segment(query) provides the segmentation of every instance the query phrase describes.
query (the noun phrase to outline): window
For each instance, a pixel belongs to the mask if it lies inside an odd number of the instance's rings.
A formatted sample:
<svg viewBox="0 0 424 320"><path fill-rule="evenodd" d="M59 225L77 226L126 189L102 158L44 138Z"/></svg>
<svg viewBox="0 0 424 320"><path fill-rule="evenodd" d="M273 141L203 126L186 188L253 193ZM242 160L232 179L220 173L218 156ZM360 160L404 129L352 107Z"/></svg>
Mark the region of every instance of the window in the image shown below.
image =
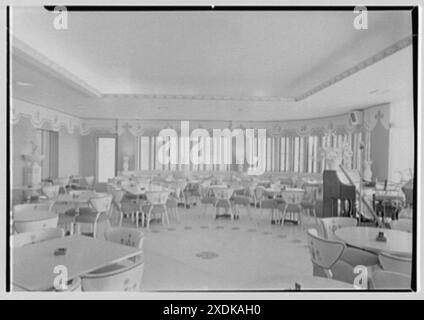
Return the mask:
<svg viewBox="0 0 424 320"><path fill-rule="evenodd" d="M57 178L58 174L58 132L51 131L47 130L39 129L37 132L37 143L40 147L40 154L45 156L41 164L41 169L42 179L50 179Z"/></svg>
<svg viewBox="0 0 424 320"><path fill-rule="evenodd" d="M321 160L320 147L327 142L328 137L321 135L313 135L304 137L296 136L267 137L264 144L265 148L265 167L268 172L274 171L308 173L320 173L324 169ZM177 140L177 152L178 164L160 164L158 158L158 154L161 144L158 144L157 137L149 136L140 136L138 139L138 151L137 170L183 170L188 166L181 164L183 154L182 153L184 141L181 137ZM209 155L211 164L194 164L190 161L189 169L195 171L211 170L220 171L228 171L231 166L225 162L229 160L235 163L238 151L231 148L237 148L234 136L232 142L229 145L223 137L218 137L210 140L210 146L211 154ZM354 169L359 168L360 160L359 151L360 143L363 138L367 146L366 151L369 150L369 140L366 135L360 132L349 134L340 134L330 138L328 141L333 147L341 147L346 140L352 148L352 154L351 161L343 164L349 169ZM248 140L245 135L244 144L244 151L245 163L257 165L259 145L257 136ZM190 141L190 150L197 143L206 145L203 150L208 150L206 139L199 137L198 142L194 141ZM162 156L170 157L170 150L164 148ZM220 161L219 165L213 161ZM165 141L170 141L168 136Z"/></svg>
<svg viewBox="0 0 424 320"><path fill-rule="evenodd" d="M97 155L98 163L97 170L97 180L100 184L108 181L108 179L113 178L116 174L116 137L98 137Z"/></svg>

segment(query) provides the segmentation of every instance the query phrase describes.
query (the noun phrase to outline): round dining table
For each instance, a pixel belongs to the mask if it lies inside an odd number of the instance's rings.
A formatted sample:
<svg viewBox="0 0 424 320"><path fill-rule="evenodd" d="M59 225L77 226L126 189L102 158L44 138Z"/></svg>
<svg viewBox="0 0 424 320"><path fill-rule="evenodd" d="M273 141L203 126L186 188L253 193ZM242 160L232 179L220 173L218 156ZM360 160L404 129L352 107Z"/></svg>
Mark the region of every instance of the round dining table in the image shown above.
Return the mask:
<svg viewBox="0 0 424 320"><path fill-rule="evenodd" d="M30 211L18 212L13 214L13 221L16 222L29 222L34 221L43 220L56 217L57 215L55 212L46 210L33 210L35 211Z"/></svg>
<svg viewBox="0 0 424 320"><path fill-rule="evenodd" d="M279 290L286 291L291 290L295 291L310 290L350 290L355 289L353 285L349 283L331 279L322 277L318 277L310 275L275 275L261 278L243 285L241 289L252 290Z"/></svg>
<svg viewBox="0 0 424 320"><path fill-rule="evenodd" d="M343 227L345 228L340 228L335 231L335 236L340 240L351 246L365 249L376 253L385 252L392 254L405 255L412 255L412 234L404 231L371 227ZM383 232L386 239L386 241L378 241L377 238L379 232Z"/></svg>

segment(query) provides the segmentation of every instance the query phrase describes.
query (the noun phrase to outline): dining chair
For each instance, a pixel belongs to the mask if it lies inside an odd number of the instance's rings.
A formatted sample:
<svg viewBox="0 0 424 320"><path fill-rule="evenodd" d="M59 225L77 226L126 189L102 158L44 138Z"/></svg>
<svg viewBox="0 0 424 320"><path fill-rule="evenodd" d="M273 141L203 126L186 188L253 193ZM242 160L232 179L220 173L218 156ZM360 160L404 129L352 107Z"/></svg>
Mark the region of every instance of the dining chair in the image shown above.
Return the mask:
<svg viewBox="0 0 424 320"><path fill-rule="evenodd" d="M26 232L15 234L11 236L11 247L14 248L22 247L23 246L40 242L47 240L63 237L65 233L62 228L47 228Z"/></svg>
<svg viewBox="0 0 424 320"><path fill-rule="evenodd" d="M169 224L169 218L167 210L166 203L170 193L170 191L147 191L146 194L148 205L144 206L145 210L142 210L142 224L144 227L144 221L146 217L146 228L149 230L151 217L152 213L161 213L161 219L163 225L165 218L168 226Z"/></svg>
<svg viewBox="0 0 424 320"><path fill-rule="evenodd" d="M318 233L316 229L308 229L307 234L307 239L312 263L317 266L323 269L328 278L332 278L333 276L331 269L341 257L345 248L345 244L339 241L324 239L326 238L319 237Z"/></svg>
<svg viewBox="0 0 424 320"><path fill-rule="evenodd" d="M93 176L86 176L85 178L84 176L84 180L86 184L87 189L93 189L95 180L95 177Z"/></svg>
<svg viewBox="0 0 424 320"><path fill-rule="evenodd" d="M56 228L58 224L58 215L56 215L46 218L41 218L37 219L36 215L37 211L33 211L30 215L34 215L33 220L25 221L21 221L14 219L14 229L17 233L21 233L33 231L42 229L51 228Z"/></svg>
<svg viewBox="0 0 424 320"><path fill-rule="evenodd" d="M231 220L234 220L234 209L232 205L230 200L233 194L234 190L234 189L227 187L229 188L215 188L212 186L211 188L216 199L215 205L216 211L216 215L218 215L219 210L222 209L228 210L229 215L230 213Z"/></svg>
<svg viewBox="0 0 424 320"><path fill-rule="evenodd" d="M409 289L411 289L411 277L405 274L394 272L388 271L384 271L380 270L373 273L371 278L369 282L369 289L384 290Z"/></svg>
<svg viewBox="0 0 424 320"><path fill-rule="evenodd" d="M139 230L133 228L117 227L113 227L115 228L110 228L105 231L105 239L112 242L132 247L138 248L142 248L145 236L143 232Z"/></svg>
<svg viewBox="0 0 424 320"><path fill-rule="evenodd" d="M397 219L399 220L394 220L390 221L390 228L396 230L398 230L407 232L412 233L413 227L413 223L412 219Z"/></svg>
<svg viewBox="0 0 424 320"><path fill-rule="evenodd" d="M401 209L398 215L398 218L401 219L413 219L413 208L411 207L405 207Z"/></svg>
<svg viewBox="0 0 424 320"><path fill-rule="evenodd" d="M108 223L110 218L110 213L112 201L112 195L105 194L107 195L98 196L90 199L89 202L90 206L93 210L90 212L86 211L79 214L75 219L76 224L89 224L92 228L92 235L95 239L97 232L97 227L98 223L102 223L103 222Z"/></svg>
<svg viewBox="0 0 424 320"><path fill-rule="evenodd" d="M281 191L281 196L285 204L283 209L281 223L282 227L284 227L284 223L287 215L289 213L296 213L298 216L298 222L301 227L302 225L302 208L301 204L303 199L304 194L304 190L302 189L290 190L292 189L286 189Z"/></svg>
<svg viewBox="0 0 424 320"><path fill-rule="evenodd" d="M252 218L250 210L250 197L247 195L234 195L233 200L233 204L235 211L236 216L238 219L240 211L239 208L242 207L246 208L246 211L249 217L249 219L253 219Z"/></svg>
<svg viewBox="0 0 424 320"><path fill-rule="evenodd" d="M55 185L59 185L59 192L63 191L63 193L67 193L67 187L69 186L70 182L70 178L68 177L60 177L58 178L54 178L53 180L53 184Z"/></svg>
<svg viewBox="0 0 424 320"><path fill-rule="evenodd" d="M405 185L403 185L401 189L405 196L405 200L406 204L408 207L412 207L413 205L414 194L413 185L413 180L409 180Z"/></svg>
<svg viewBox="0 0 424 320"><path fill-rule="evenodd" d="M255 197L255 208L258 204L260 209L261 215L263 215L265 209L266 210L270 210L271 220L272 222L274 219L274 212L277 208L277 203L274 198L269 198L268 195L265 190L265 187L261 186L257 186L254 191Z"/></svg>
<svg viewBox="0 0 424 320"><path fill-rule="evenodd" d="M328 218L323 218L319 219L323 233L324 238L329 239L335 239L335 231L340 228L347 227L356 227L358 222L355 218L345 217L332 217Z"/></svg>
<svg viewBox="0 0 424 320"><path fill-rule="evenodd" d="M357 248L346 245L346 247L341 258L341 260L345 262L354 267L358 265L363 265L369 267L378 265L378 257L375 253L364 250L360 248ZM321 226L322 234L323 238L330 240L337 240L337 237L335 235L335 231L340 228L347 227L357 227L357 221L355 218L343 217L331 217L329 218L323 218L319 219L319 223Z"/></svg>
<svg viewBox="0 0 424 320"><path fill-rule="evenodd" d="M108 270L103 267L101 272L92 272L81 277L82 279L82 291L110 291L108 292L117 291L139 291L144 269L144 260L141 259L135 263L131 264L125 267L118 267L115 265L110 266Z"/></svg>
<svg viewBox="0 0 424 320"><path fill-rule="evenodd" d="M315 229L307 229L307 240L310 253L311 261L313 265L313 275L330 278L349 283L353 283L356 275L354 272L354 268L340 259L346 247L344 243L339 241L325 239L318 235L318 231Z"/></svg>
<svg viewBox="0 0 424 320"><path fill-rule="evenodd" d="M89 213L93 212L89 205L89 204L88 200L87 203L79 203L74 205L74 207L65 211L65 214L72 217L74 217L78 214ZM90 198L96 196L95 192L91 190L70 190L69 192L69 196L74 198L84 198L82 197Z"/></svg>
<svg viewBox="0 0 424 320"><path fill-rule="evenodd" d="M108 191L108 193L112 195L112 205L118 213L119 214L118 221L118 225L121 226L122 226L123 216L122 205L122 201L125 195L125 191L120 189L113 188L109 188Z"/></svg>
<svg viewBox="0 0 424 320"><path fill-rule="evenodd" d="M47 198L48 199L53 199L57 198L58 194L59 194L60 186L58 185L53 185L49 186L46 186L42 187L41 191Z"/></svg>
<svg viewBox="0 0 424 320"><path fill-rule="evenodd" d="M204 205L204 215L208 214L207 213L208 206L214 206L217 200L216 197L210 188L210 180L209 183L204 183L200 185L200 190L199 188L200 194L200 203Z"/></svg>
<svg viewBox="0 0 424 320"><path fill-rule="evenodd" d="M380 264L383 270L388 271L395 272L403 274L410 276L412 272L412 257L403 256L395 255L384 252L380 252L379 256L378 256Z"/></svg>
<svg viewBox="0 0 424 320"><path fill-rule="evenodd" d="M316 214L317 192L318 191L316 186L305 183L303 186L303 188L305 191L301 204L303 211L309 216L313 216L315 220L316 224L319 224L318 219Z"/></svg>

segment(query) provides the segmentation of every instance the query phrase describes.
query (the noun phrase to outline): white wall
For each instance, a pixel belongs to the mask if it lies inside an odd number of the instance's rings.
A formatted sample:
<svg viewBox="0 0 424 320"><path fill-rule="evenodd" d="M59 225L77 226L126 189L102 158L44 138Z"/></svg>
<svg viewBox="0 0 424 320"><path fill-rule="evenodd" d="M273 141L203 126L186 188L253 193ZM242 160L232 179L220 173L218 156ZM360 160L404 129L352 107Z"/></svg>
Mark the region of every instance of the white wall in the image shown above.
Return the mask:
<svg viewBox="0 0 424 320"><path fill-rule="evenodd" d="M410 168L414 171L414 125L413 104L413 100L404 100L391 103L390 121L391 125L390 132L389 168L389 180L396 181L401 181L401 170L405 176L403 177L408 179L408 172Z"/></svg>

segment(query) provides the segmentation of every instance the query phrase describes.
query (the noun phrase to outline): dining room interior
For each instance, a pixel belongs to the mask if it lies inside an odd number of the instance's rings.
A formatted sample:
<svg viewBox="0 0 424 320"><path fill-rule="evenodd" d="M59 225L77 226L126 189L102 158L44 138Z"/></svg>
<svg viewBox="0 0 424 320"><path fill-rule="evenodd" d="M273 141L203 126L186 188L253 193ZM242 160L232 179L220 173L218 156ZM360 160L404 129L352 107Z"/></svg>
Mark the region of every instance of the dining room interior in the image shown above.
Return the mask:
<svg viewBox="0 0 424 320"><path fill-rule="evenodd" d="M131 291L142 292L232 291L407 290L415 289L416 189L416 117L413 14L409 9L313 10L138 10L112 9L86 10L82 7L12 7L10 35L10 187L8 231L12 291L41 292Z"/></svg>

